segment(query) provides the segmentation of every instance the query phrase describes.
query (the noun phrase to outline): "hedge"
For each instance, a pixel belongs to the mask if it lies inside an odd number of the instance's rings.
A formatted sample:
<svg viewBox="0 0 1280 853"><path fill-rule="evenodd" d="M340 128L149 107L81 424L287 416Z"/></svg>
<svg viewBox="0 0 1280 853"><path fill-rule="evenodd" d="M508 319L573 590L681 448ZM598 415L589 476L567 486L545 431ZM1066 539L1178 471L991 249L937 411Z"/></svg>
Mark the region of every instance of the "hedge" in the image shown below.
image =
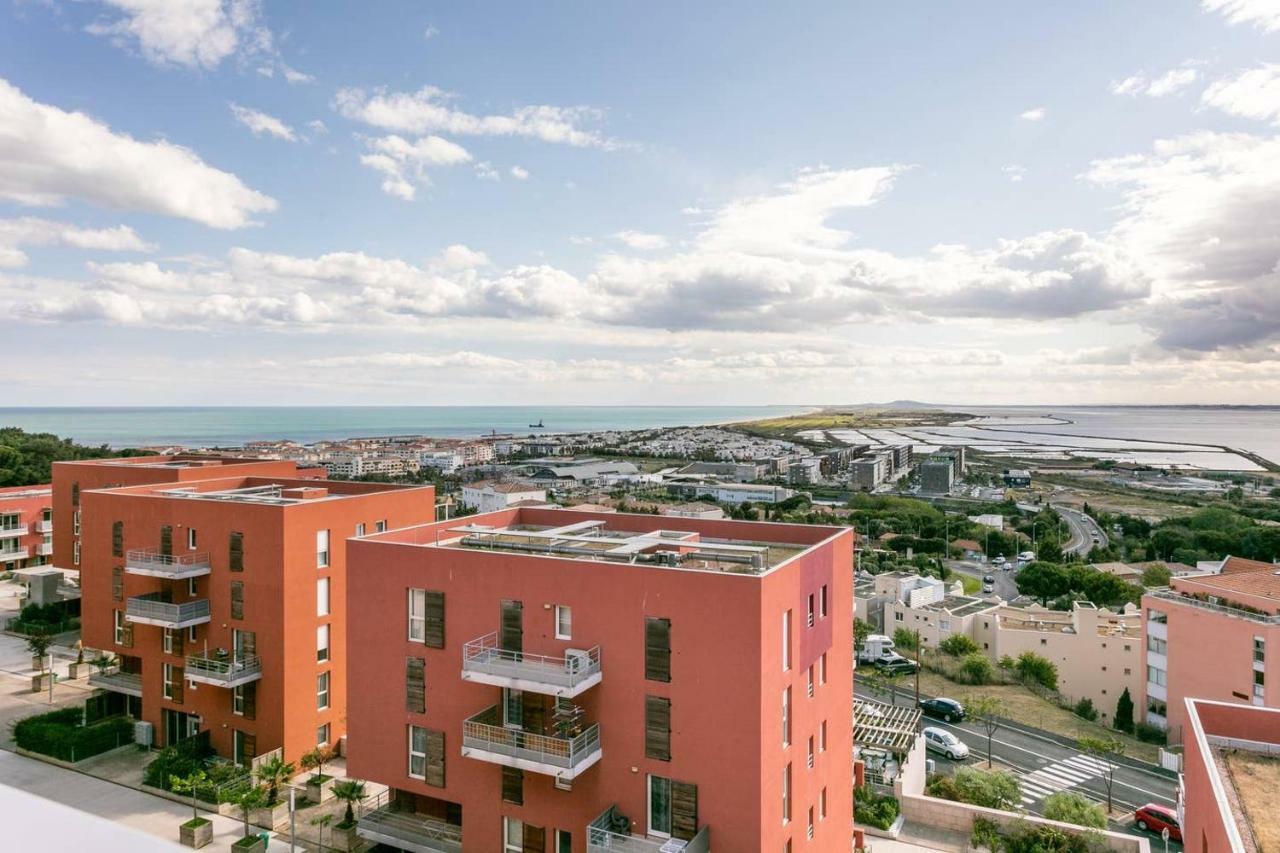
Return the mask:
<svg viewBox="0 0 1280 853"><path fill-rule="evenodd" d="M13 735L17 747L65 761L76 762L133 742L133 722L125 717L111 717L85 726L81 725L83 711L79 708L67 708L23 719L14 724Z"/></svg>

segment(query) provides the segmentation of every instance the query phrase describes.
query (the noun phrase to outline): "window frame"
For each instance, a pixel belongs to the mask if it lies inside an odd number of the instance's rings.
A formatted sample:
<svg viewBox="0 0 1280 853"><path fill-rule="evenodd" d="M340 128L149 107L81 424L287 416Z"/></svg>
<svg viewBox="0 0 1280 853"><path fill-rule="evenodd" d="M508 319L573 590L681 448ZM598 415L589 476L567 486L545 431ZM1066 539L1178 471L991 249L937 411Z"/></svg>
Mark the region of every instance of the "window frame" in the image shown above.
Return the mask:
<svg viewBox="0 0 1280 853"><path fill-rule="evenodd" d="M318 617L323 617L331 615L331 577L319 577L316 582L316 608Z"/></svg>
<svg viewBox="0 0 1280 853"><path fill-rule="evenodd" d="M326 622L317 626L316 634L317 642L316 652L317 656L317 662L322 663L331 660L331 624Z"/></svg>
<svg viewBox="0 0 1280 853"><path fill-rule="evenodd" d="M426 637L426 589L409 588L407 592L407 633L409 641L414 642L425 643ZM415 604L415 594L419 599L420 608L416 616L414 612ZM415 636L414 627L416 622L420 627L419 636Z"/></svg>
<svg viewBox="0 0 1280 853"><path fill-rule="evenodd" d="M425 781L427 765L427 747L426 743L427 731L426 727L409 724L407 734L408 738L407 749L407 777ZM414 743L415 730L421 732L423 741L421 751L415 750ZM414 772L414 758L421 758L421 774Z"/></svg>
<svg viewBox="0 0 1280 853"><path fill-rule="evenodd" d="M325 670L317 674L316 683L316 693L317 711L329 710L331 701L331 691L332 683L330 670Z"/></svg>
<svg viewBox="0 0 1280 853"><path fill-rule="evenodd" d="M327 529L322 529L317 531L316 538L316 565L318 569L323 568L329 568L331 560L331 532ZM321 545L323 539L323 549Z"/></svg>
<svg viewBox="0 0 1280 853"><path fill-rule="evenodd" d="M556 604L554 607L554 635L557 640L572 640L572 608L568 605ZM568 628L562 631L563 625L562 615L567 618Z"/></svg>

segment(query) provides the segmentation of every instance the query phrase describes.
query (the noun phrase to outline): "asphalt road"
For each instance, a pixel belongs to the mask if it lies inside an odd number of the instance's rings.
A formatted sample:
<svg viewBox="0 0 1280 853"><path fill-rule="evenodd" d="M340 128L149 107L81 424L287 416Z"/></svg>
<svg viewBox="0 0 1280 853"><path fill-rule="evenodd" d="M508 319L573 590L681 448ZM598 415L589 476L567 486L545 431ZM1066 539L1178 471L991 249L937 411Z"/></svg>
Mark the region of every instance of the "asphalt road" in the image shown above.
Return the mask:
<svg viewBox="0 0 1280 853"><path fill-rule="evenodd" d="M1017 561L1006 564L1009 570L1003 570L999 567L974 561L950 561L944 561L948 569L977 578L981 582L988 574L994 578L994 595L1006 601L1011 601L1019 595L1015 581ZM993 595L980 592L975 595L984 598L989 598Z"/></svg>
<svg viewBox="0 0 1280 853"><path fill-rule="evenodd" d="M1101 547L1106 547L1109 541L1106 532L1099 526L1095 520L1081 512L1061 506L1051 505L1052 509L1064 519L1070 528L1071 537L1062 547L1063 553L1075 553L1083 556L1087 555L1094 545L1094 537L1097 537L1097 544Z"/></svg>
<svg viewBox="0 0 1280 853"><path fill-rule="evenodd" d="M1021 779L1024 795L1023 806L1029 813L1042 814L1044 798L1059 790L1077 791L1102 804L1107 801L1107 787L1103 770L1096 762L1076 749L1022 727L1015 729L1002 727L994 733L991 741L992 755L996 764L1012 768ZM1119 765L1114 774L1112 801L1116 811L1130 812L1148 802L1176 808L1176 780L1153 770L1149 771L1128 765ZM986 765L987 737L984 728L973 722L950 724L925 716L921 724L950 730L970 747L970 758L960 762L953 762L940 755L930 753L938 772L951 772L960 764ZM1132 827L1131 820L1116 822L1112 828L1151 838L1154 850L1164 848L1158 835L1145 834ZM856 685L856 695L887 702L887 696L869 692L862 685ZM914 705L914 692L900 689L897 704L907 706ZM1169 850L1181 850L1180 845L1170 842Z"/></svg>

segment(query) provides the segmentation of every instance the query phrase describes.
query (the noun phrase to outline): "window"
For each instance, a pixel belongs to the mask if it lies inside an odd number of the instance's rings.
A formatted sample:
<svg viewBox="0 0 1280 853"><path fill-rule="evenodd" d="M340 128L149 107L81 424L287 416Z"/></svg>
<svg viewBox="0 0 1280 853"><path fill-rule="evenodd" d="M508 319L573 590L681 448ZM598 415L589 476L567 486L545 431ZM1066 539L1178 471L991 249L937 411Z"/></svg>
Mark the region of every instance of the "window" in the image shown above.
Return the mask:
<svg viewBox="0 0 1280 853"><path fill-rule="evenodd" d="M827 653L825 652L819 657L818 681L819 685L825 685L827 681Z"/></svg>
<svg viewBox="0 0 1280 853"><path fill-rule="evenodd" d="M523 773L521 769L503 766L501 778L501 796L503 801L518 805L523 805Z"/></svg>
<svg viewBox="0 0 1280 853"><path fill-rule="evenodd" d="M572 620L571 607L564 605L555 605L555 633L556 639L567 640L571 639L572 635Z"/></svg>
<svg viewBox="0 0 1280 853"><path fill-rule="evenodd" d="M671 831L671 780L663 777L650 775L649 781L648 834L663 838L670 837Z"/></svg>
<svg viewBox="0 0 1280 853"><path fill-rule="evenodd" d="M426 591L421 589L408 589L408 639L412 641L423 642L425 638L425 603Z"/></svg>
<svg viewBox="0 0 1280 853"><path fill-rule="evenodd" d="M233 713L237 715L243 716L245 712L245 687L249 685L240 685L233 688Z"/></svg>
<svg viewBox="0 0 1280 853"><path fill-rule="evenodd" d="M555 832L555 853L572 853L572 836L570 832L557 829Z"/></svg>
<svg viewBox="0 0 1280 853"><path fill-rule="evenodd" d="M180 652L175 652L175 632L177 636L177 641L180 647L181 641L181 629L162 628L162 649L165 654L175 654Z"/></svg>
<svg viewBox="0 0 1280 853"><path fill-rule="evenodd" d="M813 627L815 620L815 595L811 592L807 597L807 607L806 611L807 615L807 627Z"/></svg>
<svg viewBox="0 0 1280 853"><path fill-rule="evenodd" d="M411 657L406 659L406 710L415 713L425 713L425 659Z"/></svg>
<svg viewBox="0 0 1280 853"><path fill-rule="evenodd" d="M814 809L811 805L808 810L807 815L808 815L807 824L807 838L811 840L814 835Z"/></svg>
<svg viewBox="0 0 1280 853"><path fill-rule="evenodd" d="M326 616L330 614L330 579L326 577L317 580L317 616Z"/></svg>
<svg viewBox="0 0 1280 853"><path fill-rule="evenodd" d="M375 532L385 532L387 528L387 522L384 518L384 520L375 521Z"/></svg>
<svg viewBox="0 0 1280 853"><path fill-rule="evenodd" d="M820 723L818 750L820 753L826 751L827 747L827 724L825 720Z"/></svg>
<svg viewBox="0 0 1280 853"><path fill-rule="evenodd" d="M1149 683L1161 686L1166 686L1167 674L1165 670L1149 665L1147 679Z"/></svg>
<svg viewBox="0 0 1280 853"><path fill-rule="evenodd" d="M1149 623L1160 624L1167 624L1167 615L1165 612L1153 609L1147 609L1147 618Z"/></svg>
<svg viewBox="0 0 1280 853"><path fill-rule="evenodd" d="M524 827L523 822L515 818L503 817L504 829L503 837L504 841L502 853L524 853Z"/></svg>
<svg viewBox="0 0 1280 853"><path fill-rule="evenodd" d="M1261 637L1254 636L1253 641L1253 661L1256 663L1265 663L1265 640Z"/></svg>
<svg viewBox="0 0 1280 853"><path fill-rule="evenodd" d="M815 740L813 736L809 736L807 743L808 743L807 756L807 765L810 770L814 767L815 759Z"/></svg>
<svg viewBox="0 0 1280 853"><path fill-rule="evenodd" d="M79 536L81 533L81 514L80 510L73 511L73 535Z"/></svg>
<svg viewBox="0 0 1280 853"><path fill-rule="evenodd" d="M244 619L244 583L241 581L232 581L230 585L230 614L232 619Z"/></svg>
<svg viewBox="0 0 1280 853"><path fill-rule="evenodd" d="M188 596L194 597L198 595L198 578L194 577L188 578Z"/></svg>
<svg viewBox="0 0 1280 853"><path fill-rule="evenodd" d="M819 602L819 617L825 619L828 614L828 586L824 584L820 587Z"/></svg>
<svg viewBox="0 0 1280 853"><path fill-rule="evenodd" d="M73 543L73 565L79 565L80 561L80 543L78 540Z"/></svg>
<svg viewBox="0 0 1280 853"><path fill-rule="evenodd" d="M112 527L112 556L119 557L124 556L123 541L123 531L124 525L123 521L118 520L113 522Z"/></svg>
<svg viewBox="0 0 1280 853"><path fill-rule="evenodd" d="M784 611L782 622L782 671L789 671L791 668L791 610Z"/></svg>
<svg viewBox="0 0 1280 853"><path fill-rule="evenodd" d="M330 697L330 673L327 671L320 673L317 677L317 686L316 690L317 700L317 710L324 710L329 707Z"/></svg>
<svg viewBox="0 0 1280 853"><path fill-rule="evenodd" d="M118 645L124 645L125 623L125 615L123 611L114 610L114 643Z"/></svg>
<svg viewBox="0 0 1280 853"><path fill-rule="evenodd" d="M191 625L188 629L188 640L193 643L197 640L198 625Z"/></svg>
<svg viewBox="0 0 1280 853"><path fill-rule="evenodd" d="M445 787L445 744L443 732L412 725L408 727L408 776L424 780L426 784L438 787Z"/></svg>
<svg viewBox="0 0 1280 853"><path fill-rule="evenodd" d="M1148 636L1148 651L1152 653L1163 655L1167 655L1167 640L1152 636Z"/></svg>
<svg viewBox="0 0 1280 853"><path fill-rule="evenodd" d="M787 687L782 692L782 746L785 748L789 746L791 741L791 688Z"/></svg>
<svg viewBox="0 0 1280 853"><path fill-rule="evenodd" d="M365 523L358 523L355 528L355 537L361 537L366 534L366 527Z"/></svg>
<svg viewBox="0 0 1280 853"><path fill-rule="evenodd" d="M426 729L418 726L409 725L408 774L412 778L425 779L426 769Z"/></svg>
<svg viewBox="0 0 1280 853"><path fill-rule="evenodd" d="M229 570L235 572L239 572L244 570L243 556L243 532L230 532L229 537L228 558Z"/></svg>
<svg viewBox="0 0 1280 853"><path fill-rule="evenodd" d="M1148 714L1152 714L1167 718L1167 705L1165 701L1153 698L1149 698L1147 708Z"/></svg>
<svg viewBox="0 0 1280 853"><path fill-rule="evenodd" d="M784 769L782 783L782 821L784 825L789 824L791 817L791 765L789 762Z"/></svg>
<svg viewBox="0 0 1280 853"><path fill-rule="evenodd" d="M197 530L194 528L188 528L187 533L187 546L189 550L194 550L197 546Z"/></svg>
<svg viewBox="0 0 1280 853"><path fill-rule="evenodd" d="M645 697L645 756L649 758L666 761L671 761L670 740L671 701L669 698L649 695Z"/></svg>
<svg viewBox="0 0 1280 853"><path fill-rule="evenodd" d="M123 601L123 568L119 566L112 567L112 598L116 601Z"/></svg>
<svg viewBox="0 0 1280 853"><path fill-rule="evenodd" d="M323 624L317 627L317 662L323 662L328 661L330 657L330 625Z"/></svg>
<svg viewBox="0 0 1280 853"><path fill-rule="evenodd" d="M1254 670L1253 675L1253 695L1256 697L1264 697L1265 673L1261 670Z"/></svg>
<svg viewBox="0 0 1280 853"><path fill-rule="evenodd" d="M814 667L815 666L811 665L806 669L806 690L808 698L813 698L815 690Z"/></svg>
<svg viewBox="0 0 1280 853"><path fill-rule="evenodd" d="M316 743L317 747L325 747L330 741L330 723L324 723L317 728L317 736Z"/></svg>
<svg viewBox="0 0 1280 853"><path fill-rule="evenodd" d="M664 682L671 682L670 665L670 634L671 624L669 619L652 617L645 617L645 680Z"/></svg>
<svg viewBox="0 0 1280 853"><path fill-rule="evenodd" d="M819 820L824 820L827 813L827 791L826 787L823 787L820 792L819 803Z"/></svg>
<svg viewBox="0 0 1280 853"><path fill-rule="evenodd" d="M178 704L182 702L183 687L182 683L183 671L181 667L176 667L167 663L162 666L163 685L162 694L164 698Z"/></svg>
<svg viewBox="0 0 1280 853"><path fill-rule="evenodd" d="M323 568L329 566L330 556L330 530L318 530L316 537L316 551L317 559L316 564L318 568Z"/></svg>

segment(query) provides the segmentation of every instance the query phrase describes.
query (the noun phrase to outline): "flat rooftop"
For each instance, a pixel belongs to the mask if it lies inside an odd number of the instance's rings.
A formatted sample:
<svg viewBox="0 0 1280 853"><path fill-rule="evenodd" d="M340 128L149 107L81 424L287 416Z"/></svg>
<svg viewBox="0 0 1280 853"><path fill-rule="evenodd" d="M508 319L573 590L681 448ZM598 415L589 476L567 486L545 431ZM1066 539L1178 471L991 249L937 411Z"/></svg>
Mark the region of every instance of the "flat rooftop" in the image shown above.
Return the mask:
<svg viewBox="0 0 1280 853"><path fill-rule="evenodd" d="M217 479L163 483L95 490L116 494L135 495L177 500L196 500L258 505L288 506L324 500L342 499L380 492L410 490L420 487L378 483L261 477L226 477Z"/></svg>
<svg viewBox="0 0 1280 853"><path fill-rule="evenodd" d="M1214 758L1221 776L1231 789L1228 793L1228 799L1240 827L1252 835L1256 849L1262 853L1280 850L1280 820L1276 820L1276 811L1280 804L1280 764L1280 757L1237 749L1219 749L1214 750Z"/></svg>

